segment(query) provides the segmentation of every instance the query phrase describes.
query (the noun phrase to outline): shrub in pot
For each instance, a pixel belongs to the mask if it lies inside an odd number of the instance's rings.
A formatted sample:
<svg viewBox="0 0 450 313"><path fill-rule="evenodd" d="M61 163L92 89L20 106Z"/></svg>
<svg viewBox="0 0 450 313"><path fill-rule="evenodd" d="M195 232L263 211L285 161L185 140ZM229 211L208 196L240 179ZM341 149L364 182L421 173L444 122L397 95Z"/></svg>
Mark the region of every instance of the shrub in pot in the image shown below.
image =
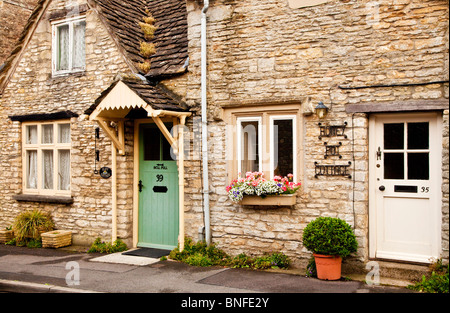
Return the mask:
<svg viewBox="0 0 450 313"><path fill-rule="evenodd" d="M317 270L317 275L318 279L333 280L341 279L341 266L342 258L346 257L357 250L358 245L353 231L350 225L344 221L338 218L326 217L319 217L308 224L303 233L303 244L308 250L312 251L314 256Z"/></svg>

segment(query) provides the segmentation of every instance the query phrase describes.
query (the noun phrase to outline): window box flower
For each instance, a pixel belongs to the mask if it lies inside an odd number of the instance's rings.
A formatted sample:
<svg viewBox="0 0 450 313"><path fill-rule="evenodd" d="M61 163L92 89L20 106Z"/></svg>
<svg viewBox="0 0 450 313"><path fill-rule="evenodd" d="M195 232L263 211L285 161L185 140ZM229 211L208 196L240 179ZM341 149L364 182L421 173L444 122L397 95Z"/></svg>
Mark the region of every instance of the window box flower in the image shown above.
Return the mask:
<svg viewBox="0 0 450 313"><path fill-rule="evenodd" d="M294 205L296 202L296 192L300 187L300 183L295 183L292 181L293 175L289 174L285 177L276 176L270 180L265 179L263 172L247 172L245 178L234 179L230 185L226 187L229 198L234 202L244 205L284 206Z"/></svg>

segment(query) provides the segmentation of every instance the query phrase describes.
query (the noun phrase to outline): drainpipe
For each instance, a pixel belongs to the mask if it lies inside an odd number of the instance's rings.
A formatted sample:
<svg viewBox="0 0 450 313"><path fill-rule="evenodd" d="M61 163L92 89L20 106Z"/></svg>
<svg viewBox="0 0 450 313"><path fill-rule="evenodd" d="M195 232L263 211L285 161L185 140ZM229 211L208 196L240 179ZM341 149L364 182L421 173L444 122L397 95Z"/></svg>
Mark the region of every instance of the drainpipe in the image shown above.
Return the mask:
<svg viewBox="0 0 450 313"><path fill-rule="evenodd" d="M204 219L205 227L205 238L208 245L211 243L210 220L209 195L208 163L208 156L207 135L208 131L207 124L207 37L206 39L207 31L207 18L206 14L209 7L209 0L204 0L204 6L202 10L201 21L201 103L202 125L202 162L203 184Z"/></svg>

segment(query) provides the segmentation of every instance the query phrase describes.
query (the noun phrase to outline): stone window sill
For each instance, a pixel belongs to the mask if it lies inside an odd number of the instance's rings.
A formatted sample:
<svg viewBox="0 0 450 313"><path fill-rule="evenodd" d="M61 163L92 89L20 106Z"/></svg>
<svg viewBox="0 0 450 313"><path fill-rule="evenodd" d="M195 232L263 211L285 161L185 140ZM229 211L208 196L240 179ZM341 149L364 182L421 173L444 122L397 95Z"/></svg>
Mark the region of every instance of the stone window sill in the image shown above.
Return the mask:
<svg viewBox="0 0 450 313"><path fill-rule="evenodd" d="M72 204L73 202L73 198L69 196L51 196L37 195L23 194L13 195L13 199L17 201L39 202L47 203L68 204Z"/></svg>

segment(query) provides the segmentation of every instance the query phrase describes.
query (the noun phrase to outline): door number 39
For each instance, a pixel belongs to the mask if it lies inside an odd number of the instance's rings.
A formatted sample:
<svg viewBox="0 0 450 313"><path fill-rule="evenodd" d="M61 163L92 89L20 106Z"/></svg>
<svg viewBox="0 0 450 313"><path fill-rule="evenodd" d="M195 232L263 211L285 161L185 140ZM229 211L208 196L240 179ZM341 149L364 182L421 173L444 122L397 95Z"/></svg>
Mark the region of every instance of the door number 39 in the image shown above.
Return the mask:
<svg viewBox="0 0 450 313"><path fill-rule="evenodd" d="M429 187L422 186L421 189L421 193L428 193L429 191Z"/></svg>

